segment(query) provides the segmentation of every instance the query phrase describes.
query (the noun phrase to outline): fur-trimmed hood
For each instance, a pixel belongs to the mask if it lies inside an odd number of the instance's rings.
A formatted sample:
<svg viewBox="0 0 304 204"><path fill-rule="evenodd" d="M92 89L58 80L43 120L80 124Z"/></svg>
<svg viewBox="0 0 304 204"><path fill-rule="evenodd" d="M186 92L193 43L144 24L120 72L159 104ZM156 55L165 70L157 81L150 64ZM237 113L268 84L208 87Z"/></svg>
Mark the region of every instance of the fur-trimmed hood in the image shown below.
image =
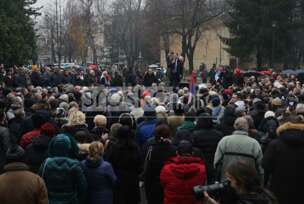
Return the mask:
<svg viewBox="0 0 304 204"><path fill-rule="evenodd" d="M284 132L288 130L295 130L304 131L304 123L294 123L289 122L285 123L282 125L278 127L277 131L276 131L278 136L279 136Z"/></svg>

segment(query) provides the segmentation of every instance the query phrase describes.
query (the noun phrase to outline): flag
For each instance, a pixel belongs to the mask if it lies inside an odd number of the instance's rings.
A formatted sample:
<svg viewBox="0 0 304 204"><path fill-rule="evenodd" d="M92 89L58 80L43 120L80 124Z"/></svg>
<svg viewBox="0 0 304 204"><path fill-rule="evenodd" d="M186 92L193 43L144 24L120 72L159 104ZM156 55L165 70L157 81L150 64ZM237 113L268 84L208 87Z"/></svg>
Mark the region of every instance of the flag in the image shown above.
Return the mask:
<svg viewBox="0 0 304 204"><path fill-rule="evenodd" d="M191 77L189 87L190 93L188 101L188 103L189 105L194 98L196 93L196 78L194 70L191 75Z"/></svg>

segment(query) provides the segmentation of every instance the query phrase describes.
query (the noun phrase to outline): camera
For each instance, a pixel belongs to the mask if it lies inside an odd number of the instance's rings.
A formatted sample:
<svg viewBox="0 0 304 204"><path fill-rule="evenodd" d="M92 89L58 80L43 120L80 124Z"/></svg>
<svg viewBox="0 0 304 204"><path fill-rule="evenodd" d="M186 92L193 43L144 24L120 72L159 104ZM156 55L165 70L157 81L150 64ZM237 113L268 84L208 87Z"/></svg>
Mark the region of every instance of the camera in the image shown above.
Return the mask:
<svg viewBox="0 0 304 204"><path fill-rule="evenodd" d="M194 195L197 200L201 200L204 199L204 192L207 192L209 194L217 193L222 191L231 184L230 183L227 179L227 181L220 182L216 182L215 184L204 186L200 185L193 188Z"/></svg>

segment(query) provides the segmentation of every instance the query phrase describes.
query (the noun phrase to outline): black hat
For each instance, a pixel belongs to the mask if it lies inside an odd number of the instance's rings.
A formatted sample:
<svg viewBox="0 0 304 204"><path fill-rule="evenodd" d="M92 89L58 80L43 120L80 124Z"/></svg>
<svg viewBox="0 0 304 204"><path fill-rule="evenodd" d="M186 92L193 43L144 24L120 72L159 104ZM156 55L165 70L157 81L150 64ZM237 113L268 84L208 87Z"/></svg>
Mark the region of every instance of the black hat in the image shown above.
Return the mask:
<svg viewBox="0 0 304 204"><path fill-rule="evenodd" d="M193 150L192 145L192 143L186 140L181 140L178 145L177 152L178 150L178 154L183 155L192 154Z"/></svg>
<svg viewBox="0 0 304 204"><path fill-rule="evenodd" d="M20 146L18 145L14 145L12 146L8 149L8 150L6 154L6 157L7 163L14 162L23 162L25 158L25 153L24 149Z"/></svg>

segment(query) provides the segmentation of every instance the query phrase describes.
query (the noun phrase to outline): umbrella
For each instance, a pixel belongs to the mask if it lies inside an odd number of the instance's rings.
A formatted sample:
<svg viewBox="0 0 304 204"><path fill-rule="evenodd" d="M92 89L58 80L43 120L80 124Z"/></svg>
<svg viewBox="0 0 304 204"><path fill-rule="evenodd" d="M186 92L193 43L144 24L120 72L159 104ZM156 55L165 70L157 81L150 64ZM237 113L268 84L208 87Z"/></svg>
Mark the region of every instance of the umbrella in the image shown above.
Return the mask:
<svg viewBox="0 0 304 204"><path fill-rule="evenodd" d="M243 73L244 78L245 77L249 77L253 76L257 77L262 75L262 74L256 71L247 71Z"/></svg>
<svg viewBox="0 0 304 204"><path fill-rule="evenodd" d="M149 65L149 68L158 68L159 66L155 64L151 64L153 65Z"/></svg>
<svg viewBox="0 0 304 204"><path fill-rule="evenodd" d="M286 69L288 70L283 70L282 73L284 75L296 75L297 73L297 71L290 69Z"/></svg>

